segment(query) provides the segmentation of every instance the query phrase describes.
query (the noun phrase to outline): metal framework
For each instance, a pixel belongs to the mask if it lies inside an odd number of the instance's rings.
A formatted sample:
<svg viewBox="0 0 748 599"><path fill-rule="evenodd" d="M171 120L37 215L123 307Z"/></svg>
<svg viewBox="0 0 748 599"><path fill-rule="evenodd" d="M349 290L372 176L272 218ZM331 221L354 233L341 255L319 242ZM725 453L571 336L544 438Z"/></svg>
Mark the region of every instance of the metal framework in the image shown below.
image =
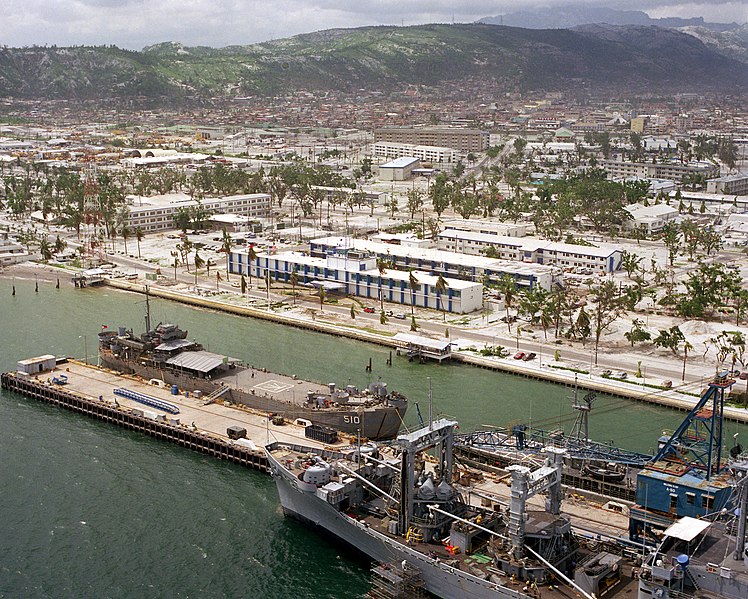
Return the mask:
<svg viewBox="0 0 748 599"><path fill-rule="evenodd" d="M511 435L498 431L476 431L472 433L457 435L455 441L457 445L469 446L487 450L508 450L519 451L532 455L539 454L543 448L551 446L566 449L568 458L599 461L632 465L643 465L651 461L652 456L622 449L610 444L575 438L554 432L538 429L527 431L527 427L521 426L514 426Z"/></svg>
<svg viewBox="0 0 748 599"><path fill-rule="evenodd" d="M713 475L719 474L725 465L722 461L722 428L725 391L735 383L726 372L716 376L689 414L658 452L653 461L669 460L683 462L695 469L703 471L708 482Z"/></svg>

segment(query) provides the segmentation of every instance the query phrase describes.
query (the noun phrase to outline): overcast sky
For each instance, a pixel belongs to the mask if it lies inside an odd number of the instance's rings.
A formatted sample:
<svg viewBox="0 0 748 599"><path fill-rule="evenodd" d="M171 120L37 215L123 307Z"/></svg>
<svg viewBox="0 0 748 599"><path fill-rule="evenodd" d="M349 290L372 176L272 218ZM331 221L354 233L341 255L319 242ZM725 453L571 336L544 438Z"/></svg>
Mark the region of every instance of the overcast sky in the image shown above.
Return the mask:
<svg viewBox="0 0 748 599"><path fill-rule="evenodd" d="M691 3L680 0L630 0L623 5L619 0L296 0L1 0L4 12L0 32L0 44L11 46L42 45L111 44L133 49L164 41L177 41L187 45L204 45L219 47L235 44L247 44L330 28L372 25L410 25L438 22L472 22L482 17L503 14L524 8L566 5L574 3L644 10L652 17L675 16L684 17L703 16L706 20L720 22L748 22L748 9L744 0L697 0Z"/></svg>

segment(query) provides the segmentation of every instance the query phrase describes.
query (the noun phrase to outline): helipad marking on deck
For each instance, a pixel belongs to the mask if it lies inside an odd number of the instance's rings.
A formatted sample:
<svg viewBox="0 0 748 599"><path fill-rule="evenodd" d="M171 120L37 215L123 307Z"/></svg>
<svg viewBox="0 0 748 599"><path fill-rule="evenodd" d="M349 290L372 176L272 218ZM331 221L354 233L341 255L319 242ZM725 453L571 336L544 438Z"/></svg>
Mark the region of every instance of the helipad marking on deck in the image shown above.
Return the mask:
<svg viewBox="0 0 748 599"><path fill-rule="evenodd" d="M254 386L253 388L270 393L281 393L290 389L294 386L293 385L276 380L271 379Z"/></svg>

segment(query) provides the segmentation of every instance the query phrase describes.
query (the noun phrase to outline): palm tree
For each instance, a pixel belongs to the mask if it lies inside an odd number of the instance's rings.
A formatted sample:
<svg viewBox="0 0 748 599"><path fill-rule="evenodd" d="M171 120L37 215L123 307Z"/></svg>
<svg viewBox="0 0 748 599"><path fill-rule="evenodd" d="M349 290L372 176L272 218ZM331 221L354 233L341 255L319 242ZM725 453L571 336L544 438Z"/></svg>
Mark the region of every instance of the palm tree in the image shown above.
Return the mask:
<svg viewBox="0 0 748 599"><path fill-rule="evenodd" d="M63 252L67 246L67 242L66 242L57 235L53 248L55 253L59 254Z"/></svg>
<svg viewBox="0 0 748 599"><path fill-rule="evenodd" d="M517 294L517 289L515 279L510 275L506 274L501 277L498 286L499 292L503 295L504 299L506 314L506 319L509 332L511 332L511 320L509 315L509 311L512 306Z"/></svg>
<svg viewBox="0 0 748 599"><path fill-rule="evenodd" d="M52 257L52 248L46 235L40 240L39 249L40 253L43 261L48 262Z"/></svg>
<svg viewBox="0 0 748 599"><path fill-rule="evenodd" d="M222 240L221 251L226 254L226 271L227 281L230 280L229 273L229 262L232 244L232 240L225 227L224 227L222 231Z"/></svg>
<svg viewBox="0 0 748 599"><path fill-rule="evenodd" d="M355 302L352 302L350 308L350 313L351 319L355 319L356 317Z"/></svg>
<svg viewBox="0 0 748 599"><path fill-rule="evenodd" d="M419 286L419 282L415 276L413 270L409 270L409 281L408 283L411 290L411 313L414 317L414 311L415 295L417 290Z"/></svg>
<svg viewBox="0 0 748 599"><path fill-rule="evenodd" d="M195 284L197 284L198 270L202 268L206 264L203 258L199 256L198 250L196 250L194 258L195 272L194 271L195 279Z"/></svg>
<svg viewBox="0 0 748 599"><path fill-rule="evenodd" d="M323 306L325 299L326 295L323 287L320 284L319 290L320 310L321 311L323 311Z"/></svg>
<svg viewBox="0 0 748 599"><path fill-rule="evenodd" d="M247 257L248 265L247 263L249 278L249 282L251 286L252 279L252 267L257 259L257 254L255 250L253 245L250 245L247 252Z"/></svg>
<svg viewBox="0 0 748 599"><path fill-rule="evenodd" d="M172 265L174 269L174 276L175 282L177 279L177 268L180 264L179 259L179 254L177 251L173 251L172 250L171 255L173 258L173 263Z"/></svg>
<svg viewBox="0 0 748 599"><path fill-rule="evenodd" d="M135 230L135 236L137 243L138 253L138 257L140 260L141 256L141 253L140 244L143 239L145 235L145 234L141 227L137 227Z"/></svg>
<svg viewBox="0 0 748 599"><path fill-rule="evenodd" d="M685 381L686 368L686 364L688 352L694 349L693 345L688 341L684 339L683 344L684 342L683 349L684 355L683 360L682 381Z"/></svg>
<svg viewBox="0 0 748 599"><path fill-rule="evenodd" d="M130 236L130 231L129 227L126 226L128 225L123 225L120 231L120 233L123 239L124 245L124 250L126 255L130 255L128 254L127 245L127 241Z"/></svg>
<svg viewBox="0 0 748 599"><path fill-rule="evenodd" d="M448 284L440 272L435 287L437 295L437 302L438 306L443 312L443 318L446 322L446 312L444 309L441 299L441 294L448 290Z"/></svg>

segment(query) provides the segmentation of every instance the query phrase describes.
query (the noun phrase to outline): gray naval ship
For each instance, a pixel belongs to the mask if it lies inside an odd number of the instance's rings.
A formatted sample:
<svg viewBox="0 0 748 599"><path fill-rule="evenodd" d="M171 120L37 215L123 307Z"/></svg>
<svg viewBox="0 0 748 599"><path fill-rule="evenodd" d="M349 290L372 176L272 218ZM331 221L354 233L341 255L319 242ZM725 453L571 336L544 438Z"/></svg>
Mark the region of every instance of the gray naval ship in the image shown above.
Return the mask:
<svg viewBox="0 0 748 599"><path fill-rule="evenodd" d="M387 587L429 593L446 599L475 598L493 599L635 597L639 599L745 599L748 595L748 546L746 529L748 510L748 461L735 460L708 483L693 474L686 482L665 469L663 462L654 462L641 472L637 503L631 507L630 536L593 535L573 530L569 518L561 513L563 465L566 449L547 447L544 464L534 469L518 464L506 468L511 482L511 497L507 507L471 488L472 498L481 497L480 506L465 501L464 489L453 481L453 445L455 421L440 420L413 433L403 434L385 445L366 444L333 450L276 442L264 448L285 514L326 531L379 564L372 569L375 588L380 577ZM679 496L694 510L659 511L661 502L674 505ZM545 509L531 509L528 500L535 494L545 494ZM694 409L694 416L709 422L713 416L702 402ZM712 386L706 400L720 387Z"/></svg>
<svg viewBox="0 0 748 599"><path fill-rule="evenodd" d="M511 505L507 517L499 511L470 505L452 482L452 445L456 421L440 420L418 431L400 436L389 447L359 446L338 451L317 449L279 442L271 443L265 449L285 515L320 527L382 565L378 573L388 580L403 579L439 597L450 599L472 597L489 598L562 597L582 596L591 599L599 589L611 588L621 580L621 557L606 553L586 555L572 534L569 520L560 513L562 451L550 450L545 464L534 472L523 466L514 466ZM548 494L547 509L528 513L526 501L540 491ZM573 580L577 566L592 573L579 584ZM429 449L437 456L435 464L424 458Z"/></svg>
<svg viewBox="0 0 748 599"><path fill-rule="evenodd" d="M385 382L375 381L363 390L351 385L339 388L333 383L324 385L249 366L234 358L207 351L196 341L187 339L187 332L174 324L163 323L151 328L149 305L146 300L146 332L139 336L121 326L117 331L104 330L99 333L99 365L112 370L137 375L145 379L202 395L207 402L224 401L245 405L256 410L320 428L315 437L334 431L374 440L392 439L397 435L407 409L407 399L399 393L389 390Z"/></svg>

